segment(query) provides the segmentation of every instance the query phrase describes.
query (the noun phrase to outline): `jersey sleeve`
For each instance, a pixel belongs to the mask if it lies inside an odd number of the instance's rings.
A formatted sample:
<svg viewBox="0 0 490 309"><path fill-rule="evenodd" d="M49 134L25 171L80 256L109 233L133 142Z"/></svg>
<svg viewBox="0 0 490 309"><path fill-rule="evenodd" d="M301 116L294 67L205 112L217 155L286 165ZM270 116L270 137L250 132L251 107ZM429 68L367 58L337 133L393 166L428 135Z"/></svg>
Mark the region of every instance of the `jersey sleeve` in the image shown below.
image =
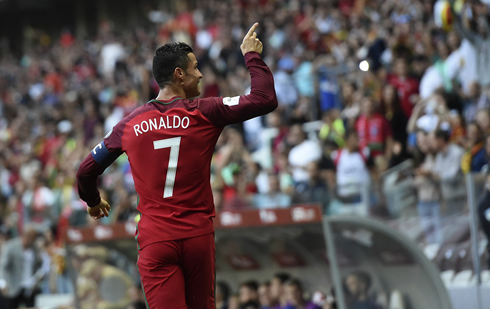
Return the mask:
<svg viewBox="0 0 490 309"><path fill-rule="evenodd" d="M248 52L245 56L246 65L250 72L251 78L251 94L232 97L217 97L198 99L198 108L215 126L222 127L231 124L241 122L262 115L266 114L276 109L278 104L274 87L274 82L272 74L257 52Z"/></svg>
<svg viewBox="0 0 490 309"><path fill-rule="evenodd" d="M81 163L77 172L77 185L80 198L86 202L90 208L99 204L101 200L97 185L97 179L105 170L109 166L123 153L122 148L122 140L121 138L124 126L122 123L118 123L108 135L97 145L93 149L90 153Z"/></svg>

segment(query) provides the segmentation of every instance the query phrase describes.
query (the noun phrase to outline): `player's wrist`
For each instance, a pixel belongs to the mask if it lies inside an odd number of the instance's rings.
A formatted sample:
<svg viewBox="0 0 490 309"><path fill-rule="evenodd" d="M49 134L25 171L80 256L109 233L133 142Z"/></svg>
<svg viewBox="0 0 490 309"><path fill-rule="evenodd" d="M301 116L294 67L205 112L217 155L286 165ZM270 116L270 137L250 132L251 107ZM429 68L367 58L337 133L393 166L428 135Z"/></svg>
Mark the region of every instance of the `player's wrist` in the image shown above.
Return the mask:
<svg viewBox="0 0 490 309"><path fill-rule="evenodd" d="M99 197L91 201L87 201L87 206L91 208L96 206L100 204L102 199L101 199L100 195Z"/></svg>

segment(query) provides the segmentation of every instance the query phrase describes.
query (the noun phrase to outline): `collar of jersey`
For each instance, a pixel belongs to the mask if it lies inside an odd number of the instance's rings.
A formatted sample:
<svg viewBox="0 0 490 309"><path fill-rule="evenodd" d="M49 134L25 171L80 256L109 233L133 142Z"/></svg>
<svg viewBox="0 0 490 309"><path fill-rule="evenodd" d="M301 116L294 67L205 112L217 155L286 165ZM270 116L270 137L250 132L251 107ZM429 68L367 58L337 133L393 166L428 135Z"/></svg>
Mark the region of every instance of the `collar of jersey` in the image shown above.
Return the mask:
<svg viewBox="0 0 490 309"><path fill-rule="evenodd" d="M151 100L147 103L155 102L163 105L167 105L170 104L179 99L183 99L180 97L175 97L168 102L164 102L154 99Z"/></svg>

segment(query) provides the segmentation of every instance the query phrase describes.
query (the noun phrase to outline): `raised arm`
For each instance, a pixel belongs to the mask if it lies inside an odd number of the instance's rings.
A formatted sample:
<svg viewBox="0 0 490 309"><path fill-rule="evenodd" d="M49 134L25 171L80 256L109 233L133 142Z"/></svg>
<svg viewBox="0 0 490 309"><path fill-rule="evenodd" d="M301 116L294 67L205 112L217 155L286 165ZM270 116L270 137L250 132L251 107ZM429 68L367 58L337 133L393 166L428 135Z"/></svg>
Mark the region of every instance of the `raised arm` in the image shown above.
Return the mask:
<svg viewBox="0 0 490 309"><path fill-rule="evenodd" d="M478 44L481 40L481 39L478 34L473 32L474 31L469 30L464 27L462 19L462 14L463 16L464 12L461 12L461 16L454 11L454 8L455 0L450 0L450 6L451 12L454 17L454 28L457 33L464 38L465 38L470 41L471 44L474 45Z"/></svg>
<svg viewBox="0 0 490 309"><path fill-rule="evenodd" d="M266 114L276 109L278 104L274 88L274 82L272 73L260 57L263 47L255 31L259 23L255 23L245 36L243 41L240 47L244 56L246 65L251 74L251 92L247 95L232 97L199 99L198 107L208 119L210 119L217 127L223 127L229 124L241 122L258 116Z"/></svg>

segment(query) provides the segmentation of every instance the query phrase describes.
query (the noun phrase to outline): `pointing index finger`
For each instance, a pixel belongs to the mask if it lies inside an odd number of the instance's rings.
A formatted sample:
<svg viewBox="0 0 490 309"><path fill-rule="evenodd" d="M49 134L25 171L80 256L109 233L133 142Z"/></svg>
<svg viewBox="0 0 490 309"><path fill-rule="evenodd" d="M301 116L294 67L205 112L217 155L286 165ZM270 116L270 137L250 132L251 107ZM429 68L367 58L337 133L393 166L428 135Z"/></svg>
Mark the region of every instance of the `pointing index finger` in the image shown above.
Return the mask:
<svg viewBox="0 0 490 309"><path fill-rule="evenodd" d="M245 36L245 38L247 38L251 36L252 36L252 35L258 26L259 25L257 21L256 23L254 23L252 27L249 30Z"/></svg>

